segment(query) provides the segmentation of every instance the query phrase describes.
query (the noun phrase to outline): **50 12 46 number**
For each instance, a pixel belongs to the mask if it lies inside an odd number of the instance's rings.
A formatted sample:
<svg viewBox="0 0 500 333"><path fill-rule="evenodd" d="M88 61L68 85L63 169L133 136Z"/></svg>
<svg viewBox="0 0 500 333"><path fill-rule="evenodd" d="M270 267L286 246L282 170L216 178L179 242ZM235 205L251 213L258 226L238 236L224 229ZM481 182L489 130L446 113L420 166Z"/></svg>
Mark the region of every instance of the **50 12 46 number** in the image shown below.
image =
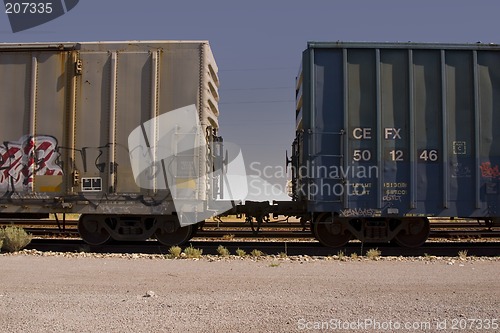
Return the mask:
<svg viewBox="0 0 500 333"><path fill-rule="evenodd" d="M357 162L362 161L367 161L371 160L371 154L370 150L366 150L354 149L352 157L353 157L353 161Z"/></svg>
<svg viewBox="0 0 500 333"><path fill-rule="evenodd" d="M419 152L419 159L426 162L437 162L438 160L438 151L434 149L430 149L430 150L425 149Z"/></svg>
<svg viewBox="0 0 500 333"><path fill-rule="evenodd" d="M388 153L390 154L390 158L392 161L396 161L399 162L404 161L404 154L402 150L392 150Z"/></svg>
<svg viewBox="0 0 500 333"><path fill-rule="evenodd" d="M18 3L14 3L7 2L5 5L5 13L8 14L50 14L53 10L52 6L52 2L42 3L34 3L28 2Z"/></svg>

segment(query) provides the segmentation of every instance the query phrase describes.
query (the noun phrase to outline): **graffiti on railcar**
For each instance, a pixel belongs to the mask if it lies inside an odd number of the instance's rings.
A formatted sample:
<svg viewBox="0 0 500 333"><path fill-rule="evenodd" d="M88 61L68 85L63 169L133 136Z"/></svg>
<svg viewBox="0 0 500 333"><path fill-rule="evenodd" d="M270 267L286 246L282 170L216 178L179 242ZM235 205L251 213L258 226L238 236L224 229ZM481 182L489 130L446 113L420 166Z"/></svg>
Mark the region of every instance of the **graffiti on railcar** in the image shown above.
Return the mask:
<svg viewBox="0 0 500 333"><path fill-rule="evenodd" d="M11 141L7 141L0 145L0 190L7 191L29 191L33 190L33 184L34 176L63 176L62 168L58 164L58 144L57 139L51 136L40 135L38 136L25 136L15 142Z"/></svg>
<svg viewBox="0 0 500 333"><path fill-rule="evenodd" d="M500 179L500 170L498 165L493 166L492 167L491 162L483 162L480 166L481 174L483 178Z"/></svg>
<svg viewBox="0 0 500 333"><path fill-rule="evenodd" d="M370 209L372 208L367 209L356 208L352 209L347 209L341 210L340 215L340 216L345 217L372 217L379 216L381 215L381 211L376 209Z"/></svg>

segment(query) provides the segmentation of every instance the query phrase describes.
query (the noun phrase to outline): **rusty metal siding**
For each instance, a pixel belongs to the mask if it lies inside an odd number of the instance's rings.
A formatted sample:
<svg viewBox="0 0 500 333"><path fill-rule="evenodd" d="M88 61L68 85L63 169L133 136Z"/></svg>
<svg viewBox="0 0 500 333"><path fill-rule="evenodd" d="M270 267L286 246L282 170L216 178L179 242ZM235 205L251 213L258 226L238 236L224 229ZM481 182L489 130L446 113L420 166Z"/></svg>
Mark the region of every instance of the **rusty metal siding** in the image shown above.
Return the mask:
<svg viewBox="0 0 500 333"><path fill-rule="evenodd" d="M0 109L2 113L2 120L0 123L0 131L3 141L8 140L18 140L22 134L29 132L29 126L30 122L29 118L31 82L30 84L32 58L30 53L15 52L5 53L0 53Z"/></svg>
<svg viewBox="0 0 500 333"><path fill-rule="evenodd" d="M67 75L67 63L68 51L28 51L23 53L13 52L7 52L0 55L0 64L1 90L4 95L0 96L2 100L1 109L4 116L0 130L3 138L0 187L8 191L35 192L46 192L56 196L65 192L63 181L63 172L58 162L65 157L57 151L64 143L64 125L66 113Z"/></svg>
<svg viewBox="0 0 500 333"><path fill-rule="evenodd" d="M172 110L182 107L189 104L195 104L200 110L199 99L200 67L200 45L167 45L162 50L161 54L160 69L160 76L161 80L159 94L161 102L160 107L160 114ZM179 80L180 77L187 82L196 82L196 85L183 85Z"/></svg>
<svg viewBox="0 0 500 333"><path fill-rule="evenodd" d="M0 111L3 120L0 124L0 139L4 142L13 142L18 156L17 165L12 165L13 155L2 147L0 190L14 192L15 197L24 198L46 199L58 197L64 200L83 195L84 199L99 200L102 209L106 209L107 195L114 195L116 199L131 195L155 195L156 189L148 190L140 189L136 184L133 177L127 143L128 136L132 130L154 117L180 107L195 104L200 112L200 121L204 127L218 128L218 88L217 67L207 41L135 41L131 42L96 42L57 44L51 43L15 44L0 44ZM198 199L205 200L209 190L205 178L197 183ZM208 152L199 150L197 154L196 168L206 168ZM99 180L98 185L87 192L83 191L82 179ZM46 167L44 158L52 158L53 169ZM29 148L37 143L38 136L42 148ZM37 175L37 167L45 167L43 174ZM18 183L13 189L11 185L14 178ZM123 211L129 211L129 207L123 206ZM161 211L166 208L159 207L154 209ZM40 205L38 211L45 209ZM164 193L157 196L164 198Z"/></svg>
<svg viewBox="0 0 500 333"><path fill-rule="evenodd" d="M107 52L80 52L78 57L82 62L82 72L80 76L77 76L76 93L75 137L73 149L77 152L75 155L75 167L80 173L80 177L102 177L103 187L108 189L109 185L109 167L108 163L109 147L108 143L109 139L109 111L110 107L111 57ZM75 188L76 193L80 191L80 188Z"/></svg>
<svg viewBox="0 0 500 333"><path fill-rule="evenodd" d="M121 193L125 193L129 192L136 193L142 191L135 183L130 163L130 158L128 152L127 141L130 134L137 126L151 119L151 94L156 92L151 86L152 64L151 53L147 52L119 52L117 59L116 111L114 135L115 139L114 159L116 176L116 192Z"/></svg>
<svg viewBox="0 0 500 333"><path fill-rule="evenodd" d="M53 163L57 163L64 160L69 151L61 148L65 148L65 136L66 110L68 87L68 76L74 74L68 72L68 57L71 55L67 52L59 52L47 51L33 53L37 63L36 88L34 108L34 129L31 133L34 137L34 145L37 146L40 139L44 141L46 136L52 138L55 147L59 148L58 150L42 152L41 150L37 150L38 154L42 154L45 156L35 156L35 159L47 159L49 154L59 154L57 158L52 158ZM63 170L56 175L39 175L35 171L33 177L34 192L49 192L60 195L66 192L63 176ZM40 167L39 161L34 168Z"/></svg>

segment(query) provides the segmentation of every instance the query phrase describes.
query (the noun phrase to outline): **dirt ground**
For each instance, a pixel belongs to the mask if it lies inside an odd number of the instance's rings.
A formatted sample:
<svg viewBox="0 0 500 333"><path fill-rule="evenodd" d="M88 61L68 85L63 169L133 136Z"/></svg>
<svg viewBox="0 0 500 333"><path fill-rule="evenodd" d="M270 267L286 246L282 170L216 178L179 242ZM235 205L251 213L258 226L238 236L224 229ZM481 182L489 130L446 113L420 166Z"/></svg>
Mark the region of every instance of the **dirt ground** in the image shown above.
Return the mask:
<svg viewBox="0 0 500 333"><path fill-rule="evenodd" d="M5 332L321 332L396 332L447 332L500 331L500 260L377 261L352 261L346 262L335 260L297 261L272 259L252 260L183 260L151 259L42 257L27 255L0 255L0 331Z"/></svg>

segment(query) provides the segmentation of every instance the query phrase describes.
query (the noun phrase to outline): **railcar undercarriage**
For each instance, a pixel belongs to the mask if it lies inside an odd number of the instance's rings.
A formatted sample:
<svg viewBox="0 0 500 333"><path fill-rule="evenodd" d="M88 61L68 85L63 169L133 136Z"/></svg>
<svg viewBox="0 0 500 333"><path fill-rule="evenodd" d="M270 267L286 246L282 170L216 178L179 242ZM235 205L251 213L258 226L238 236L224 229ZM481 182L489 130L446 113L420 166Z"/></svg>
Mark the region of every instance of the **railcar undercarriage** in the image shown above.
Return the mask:
<svg viewBox="0 0 500 333"><path fill-rule="evenodd" d="M236 215L244 222L231 223L232 228L236 225L242 229L251 229L252 235L257 236L264 229L276 225L278 217L285 218L288 223L289 217L297 221L289 224L291 228L301 228L303 233L309 230L316 239L323 245L329 247L342 247L350 241L356 239L364 243L387 243L391 242L403 247L415 248L423 245L429 237L431 230L431 223L427 217L342 217L334 213L308 213L303 203L290 201L282 201L270 203L266 201L262 202L248 201L244 204L236 205L223 215ZM184 244L194 237L197 231L210 224L203 221L185 226L181 226L176 215L156 215L82 214L78 222L78 232L84 241L92 245L103 245L111 240L122 241L143 241L155 237L160 243L168 246ZM493 219L485 220L484 227L500 226L500 221ZM214 219L220 219L220 215Z"/></svg>
<svg viewBox="0 0 500 333"><path fill-rule="evenodd" d="M197 229L197 224L181 227L176 216L164 216L160 215L156 216L144 215L112 215L84 214L80 216L78 224L78 230L80 235L84 241L91 245L101 245L106 243L112 239L119 241L142 241L154 237L161 243L168 246L183 244L193 237Z"/></svg>

